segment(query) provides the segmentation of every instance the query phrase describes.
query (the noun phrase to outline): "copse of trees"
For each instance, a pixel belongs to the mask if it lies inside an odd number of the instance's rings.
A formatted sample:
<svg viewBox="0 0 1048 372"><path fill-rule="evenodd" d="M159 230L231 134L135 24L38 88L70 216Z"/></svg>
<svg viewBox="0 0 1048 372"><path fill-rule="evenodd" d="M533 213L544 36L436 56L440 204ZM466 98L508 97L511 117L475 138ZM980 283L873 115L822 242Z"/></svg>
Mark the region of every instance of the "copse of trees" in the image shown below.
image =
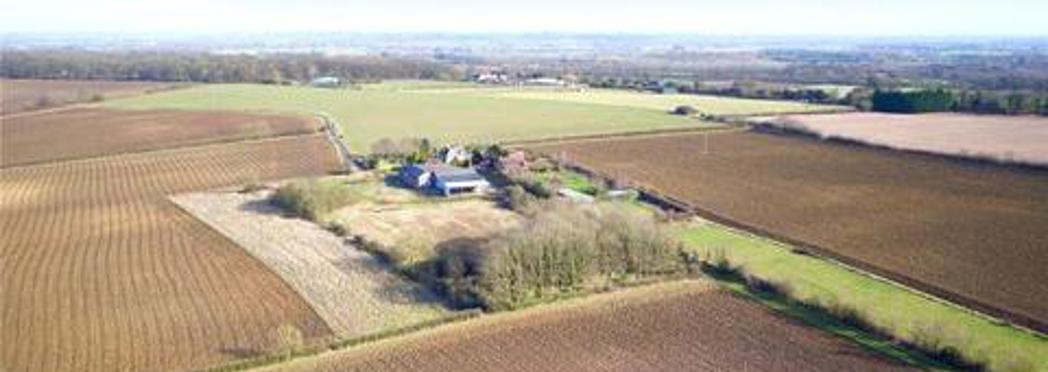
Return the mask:
<svg viewBox="0 0 1048 372"><path fill-rule="evenodd" d="M687 262L680 243L661 230L654 217L621 203L577 204L532 196L519 187L510 186L529 216L524 225L491 238L479 239L463 239L442 243L434 249L436 256L399 268L417 280L445 295L451 304L463 308L481 306L491 310L509 310L560 297L634 282L645 278L680 274L687 270Z"/></svg>
<svg viewBox="0 0 1048 372"><path fill-rule="evenodd" d="M1029 92L1012 92L1004 93L981 91L954 91L942 89L927 90L899 91L876 90L871 96L872 110L876 111L900 113L955 112L966 112L984 114L1019 115L1048 115L1048 95Z"/></svg>
<svg viewBox="0 0 1048 372"><path fill-rule="evenodd" d="M321 76L333 76L357 80L393 79L398 78L459 80L464 74L448 65L423 60L369 56L330 56L319 54L228 55L197 52L106 52L55 50L43 50L23 51L5 50L0 70L0 76L7 78L35 79L124 80L223 83L241 82L264 83L278 83L290 81L306 81Z"/></svg>
<svg viewBox="0 0 1048 372"><path fill-rule="evenodd" d="M875 111L899 113L919 113L951 111L954 107L954 98L953 94L944 90L938 89L936 90L894 91L875 91L872 97L872 109Z"/></svg>

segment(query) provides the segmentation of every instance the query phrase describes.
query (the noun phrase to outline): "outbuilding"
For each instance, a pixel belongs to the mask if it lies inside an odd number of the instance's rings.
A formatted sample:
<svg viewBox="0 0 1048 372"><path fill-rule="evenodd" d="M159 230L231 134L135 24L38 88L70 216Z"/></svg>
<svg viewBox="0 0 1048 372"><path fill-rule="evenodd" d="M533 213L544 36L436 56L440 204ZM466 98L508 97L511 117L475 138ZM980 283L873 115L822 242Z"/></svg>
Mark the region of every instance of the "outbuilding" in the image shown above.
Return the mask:
<svg viewBox="0 0 1048 372"><path fill-rule="evenodd" d="M490 185L485 178L478 173L474 168L460 168L437 162L432 162L423 164L410 164L401 168L398 176L403 184L409 187L421 190L431 189L447 196L457 194L482 192L488 189Z"/></svg>

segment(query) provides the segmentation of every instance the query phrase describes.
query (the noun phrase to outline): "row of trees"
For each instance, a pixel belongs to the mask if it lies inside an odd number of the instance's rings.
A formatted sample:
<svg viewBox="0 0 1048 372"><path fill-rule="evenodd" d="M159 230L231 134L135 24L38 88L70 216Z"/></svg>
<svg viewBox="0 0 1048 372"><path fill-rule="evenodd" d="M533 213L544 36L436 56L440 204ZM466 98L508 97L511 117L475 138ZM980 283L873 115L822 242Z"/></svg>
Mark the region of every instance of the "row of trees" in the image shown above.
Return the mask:
<svg viewBox="0 0 1048 372"><path fill-rule="evenodd" d="M355 80L368 80L402 78L423 79L463 79L465 73L444 64L419 60L368 56L329 56L318 54L226 55L197 52L100 52L55 50L13 51L5 50L0 68L0 76L7 78L162 81L224 83L235 82L280 83L292 80L305 81L321 76L334 76Z"/></svg>
<svg viewBox="0 0 1048 372"><path fill-rule="evenodd" d="M617 89L643 90L661 93L672 92L688 94L704 94L745 98L793 100L816 103L853 106L862 111L877 111L907 113L936 112L952 111L985 114L1020 115L1048 115L1048 93L1033 91L999 91L946 89L942 88L903 90L890 88L882 89L873 81L872 88L862 86L854 88L842 95L823 88L809 88L802 85L745 81L726 84L711 84L700 81L630 79L606 78L602 79L589 79L583 80L594 87Z"/></svg>
<svg viewBox="0 0 1048 372"><path fill-rule="evenodd" d="M930 90L896 91L875 91L871 97L872 110L876 111L906 113L941 112L949 111L988 114L1023 115L1048 115L1048 94L1040 94L1028 92L1014 92L1006 93L979 91L954 91L943 89L934 89Z"/></svg>

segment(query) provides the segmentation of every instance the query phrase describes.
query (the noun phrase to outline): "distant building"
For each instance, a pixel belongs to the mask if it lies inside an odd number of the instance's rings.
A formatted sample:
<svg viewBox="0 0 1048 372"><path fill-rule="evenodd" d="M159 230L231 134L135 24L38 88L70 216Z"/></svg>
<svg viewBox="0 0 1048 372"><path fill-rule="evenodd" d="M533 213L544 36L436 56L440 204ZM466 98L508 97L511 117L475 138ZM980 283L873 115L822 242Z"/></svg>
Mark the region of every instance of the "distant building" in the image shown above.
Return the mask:
<svg viewBox="0 0 1048 372"><path fill-rule="evenodd" d="M340 78L328 76L324 77L317 78L311 81L309 85L314 87L327 88L337 88L342 86L342 82Z"/></svg>
<svg viewBox="0 0 1048 372"><path fill-rule="evenodd" d="M509 76L502 73L489 73L475 74L472 79L475 83L490 84L503 84L509 82Z"/></svg>
<svg viewBox="0 0 1048 372"><path fill-rule="evenodd" d="M565 81L559 79L551 78L535 78L533 79L529 79L524 81L524 85L537 86L554 86L558 87L566 85Z"/></svg>
<svg viewBox="0 0 1048 372"><path fill-rule="evenodd" d="M404 165L400 171L398 176L403 184L409 187L424 191L429 190L436 191L446 196L457 194L483 192L491 186L474 168L460 168L441 163L434 162L432 163Z"/></svg>
<svg viewBox="0 0 1048 372"><path fill-rule="evenodd" d="M442 152L441 158L445 164L467 164L471 161L473 156L472 152L461 146L451 146L445 148Z"/></svg>

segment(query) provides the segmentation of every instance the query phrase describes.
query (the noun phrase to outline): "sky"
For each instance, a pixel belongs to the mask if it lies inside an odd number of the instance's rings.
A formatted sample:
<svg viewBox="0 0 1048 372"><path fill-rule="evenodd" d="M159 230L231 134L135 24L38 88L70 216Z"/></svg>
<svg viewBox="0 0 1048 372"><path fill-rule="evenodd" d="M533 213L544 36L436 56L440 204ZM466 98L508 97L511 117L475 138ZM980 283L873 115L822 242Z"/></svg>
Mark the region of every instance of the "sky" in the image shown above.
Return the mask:
<svg viewBox="0 0 1048 372"><path fill-rule="evenodd" d="M457 0L430 1L420 0L341 1L330 0L0 0L0 32L102 32L125 33L148 32L177 32L186 33L341 31L366 32L508 32L653 33L679 33L711 35L952 36L980 35L993 36L1048 36L1048 0L999 0L995 1L945 0L872 0L866 1L792 0L786 1L764 0L496 0L481 1Z"/></svg>

